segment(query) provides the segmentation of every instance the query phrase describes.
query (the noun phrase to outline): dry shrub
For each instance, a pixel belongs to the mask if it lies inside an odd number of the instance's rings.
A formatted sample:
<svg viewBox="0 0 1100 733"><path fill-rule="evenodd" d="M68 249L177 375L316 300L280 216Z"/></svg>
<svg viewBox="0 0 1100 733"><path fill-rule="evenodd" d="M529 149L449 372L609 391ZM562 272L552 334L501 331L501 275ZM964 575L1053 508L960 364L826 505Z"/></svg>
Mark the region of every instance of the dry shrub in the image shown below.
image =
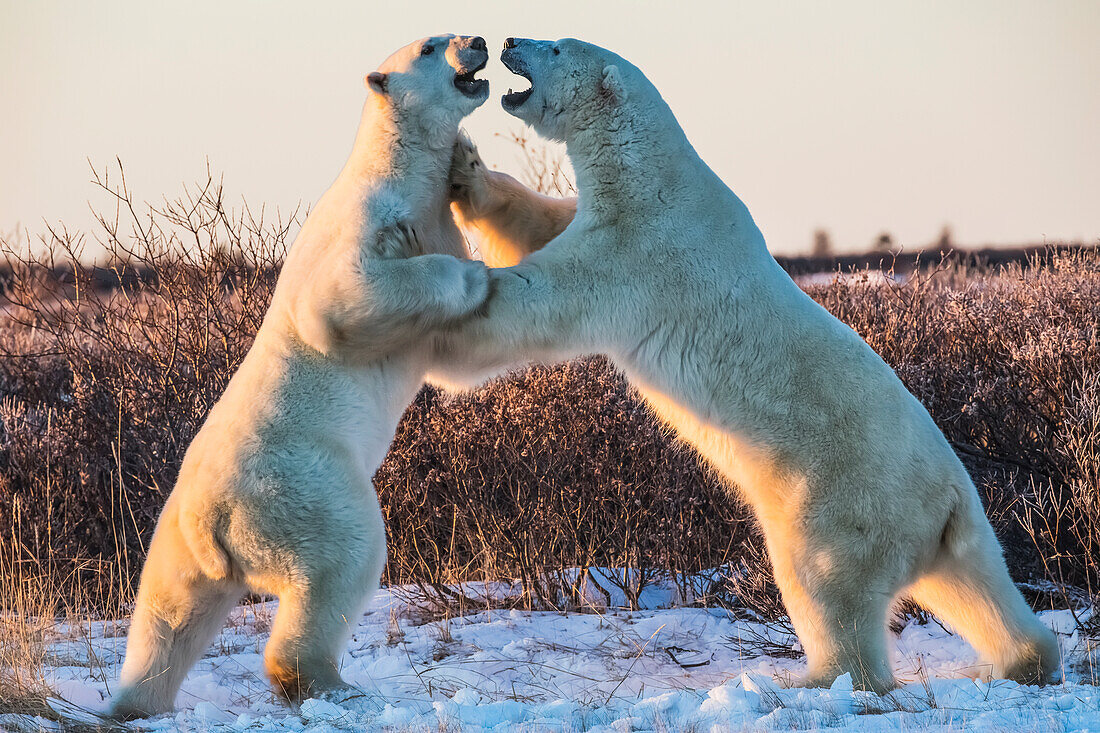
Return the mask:
<svg viewBox="0 0 1100 733"><path fill-rule="evenodd" d="M210 178L176 202L139 211L120 173L116 180L96 179L117 206L113 217L100 216L99 241L109 264L93 267L80 259L84 239L53 229L33 249L8 247L0 324L0 523L13 536L11 573L50 584L51 594L105 613L116 613L131 599L149 536L191 439L251 344L269 298L290 227L226 209L219 184ZM445 584L474 577L517 577L523 588L517 603L556 608L577 605L582 581L599 588L601 581L569 570L603 564L627 570L619 588L631 603L659 568L684 570L721 563L748 531L744 513L652 419L605 360L591 359L500 379L474 395L449 398L427 388L408 410L388 460L375 479L390 527L389 580L419 584L435 599L451 597Z"/></svg>
<svg viewBox="0 0 1100 733"><path fill-rule="evenodd" d="M441 600L457 597L446 585L470 578L516 578L522 589L514 601L527 607L572 608L585 605L580 588L585 582L607 595L606 581L570 571L574 568L612 567L628 571L615 585L630 605L637 605L639 591L659 574L691 573L741 555L739 545L750 537L748 516L717 478L709 476L690 452L674 442L605 359L592 357L553 367L536 367L496 381L471 396L449 397L428 387L406 414L387 459L375 477L387 519L390 558L386 574L391 583L417 583Z"/></svg>
<svg viewBox="0 0 1100 733"><path fill-rule="evenodd" d="M1090 250L1052 251L1024 265L1013 264L990 270L940 266L903 281L862 276L839 278L829 286L808 289L818 301L857 331L894 368L910 390L922 401L973 473L1017 577L1038 576L1062 585L1078 585L1095 595L1100 577L1100 408L1100 253Z"/></svg>
<svg viewBox="0 0 1100 733"><path fill-rule="evenodd" d="M518 149L521 160L521 180L527 186L543 194L559 197L572 197L578 193L563 146L553 147L530 139L528 127L507 133L504 137Z"/></svg>
<svg viewBox="0 0 1100 733"><path fill-rule="evenodd" d="M80 238L51 230L35 252L10 250L0 314L0 525L13 539L5 574L33 580L55 597L114 615L129 601L153 524L176 475L184 450L246 352L265 310L291 225L227 210L218 183L210 179L178 201L138 212L122 178L113 183L102 176L99 183L117 205L115 216L101 220L100 240L110 257L103 267L80 264ZM764 618L779 614L775 590L748 513L729 498L726 488L660 426L605 359L588 358L561 365L529 369L459 397L426 388L409 409L375 481L389 526L388 582L418 585L424 597L452 607L477 603L459 583L482 578L517 579L516 605L546 608L580 607L582 582L635 603L644 584L658 576L726 566L702 592L702 602L752 606ZM815 297L872 343L928 408L972 469L1017 576L1097 588L1100 521L1097 451L1100 432L1100 256L1088 250L1004 269L940 268L903 281L850 275L810 290ZM623 567L620 580L596 579L587 568Z"/></svg>
<svg viewBox="0 0 1100 733"><path fill-rule="evenodd" d="M113 608L130 598L151 529L176 476L184 451L247 351L269 301L276 269L285 251L288 225L267 223L247 209L234 215L223 203L221 185L211 177L176 201L139 212L119 170L116 180L97 175L97 183L115 204L112 217L100 215L97 240L106 253L106 265L94 266L80 258L86 239L52 228L35 247L6 248L7 278L0 299L0 532L10 531L14 542L14 570L56 579L64 596L94 599L98 607Z"/></svg>

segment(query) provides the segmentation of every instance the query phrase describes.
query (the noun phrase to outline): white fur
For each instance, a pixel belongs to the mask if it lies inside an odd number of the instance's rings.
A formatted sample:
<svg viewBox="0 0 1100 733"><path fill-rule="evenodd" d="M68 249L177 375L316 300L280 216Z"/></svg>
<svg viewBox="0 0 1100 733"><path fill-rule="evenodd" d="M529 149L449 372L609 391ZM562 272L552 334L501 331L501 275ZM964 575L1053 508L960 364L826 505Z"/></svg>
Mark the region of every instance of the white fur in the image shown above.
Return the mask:
<svg viewBox="0 0 1100 733"><path fill-rule="evenodd" d="M279 692L293 699L343 686L337 664L347 637L378 583L385 560L385 528L371 477L384 457L401 414L421 386L431 362L426 336L431 329L466 316L485 300L487 280L484 264L456 259L466 253L446 200L448 171L460 120L485 100L462 95L453 83L456 68L481 63L486 53L470 47L469 37L442 36L418 41L392 55L379 70L387 76L384 93L369 93L352 154L340 175L312 211L292 247L255 343L186 453L177 483L160 516L143 572L120 683L111 710L120 719L169 711L184 676L221 626L229 610L247 589L279 595L279 608L265 653L266 671ZM428 57L419 53L426 42L438 49ZM432 254L407 258L422 248Z"/></svg>
<svg viewBox="0 0 1100 733"><path fill-rule="evenodd" d="M776 264L746 207L699 158L659 93L637 68L606 50L569 39L557 42L521 40L501 58L525 66L533 79L533 95L513 113L547 137L565 141L580 187L575 218L559 236L515 266L491 272L492 290L485 317L466 321L439 341L439 348L462 370L450 369L445 378L466 385L511 364L598 352L610 354L660 417L738 489L759 519L785 603L808 657L807 684L825 685L847 671L858 686L883 692L894 684L886 643L887 610L906 591L947 621L988 657L993 675L1044 681L1060 662L1056 639L1036 619L1009 578L1000 550L968 474L929 415L876 353L858 335L808 298ZM498 178L491 186L460 182L458 205L473 232L506 232L506 220L539 222L540 198L519 199L513 186L502 209L490 194L504 185ZM478 189L484 199L472 206L460 196ZM518 237L529 252L537 233ZM553 226L538 225L547 239L557 234Z"/></svg>

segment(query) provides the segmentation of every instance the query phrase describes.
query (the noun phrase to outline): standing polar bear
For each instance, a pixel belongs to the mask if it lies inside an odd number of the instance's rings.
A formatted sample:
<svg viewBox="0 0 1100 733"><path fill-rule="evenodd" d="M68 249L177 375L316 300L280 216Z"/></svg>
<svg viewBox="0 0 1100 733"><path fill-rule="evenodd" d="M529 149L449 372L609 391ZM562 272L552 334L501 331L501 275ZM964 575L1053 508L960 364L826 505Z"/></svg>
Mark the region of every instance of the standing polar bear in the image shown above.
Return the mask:
<svg viewBox="0 0 1100 733"><path fill-rule="evenodd" d="M451 176L461 220L472 234L489 238L495 250L531 254L516 266L491 272L492 290L485 316L466 321L439 338L439 348L473 380L504 365L600 352L609 354L658 415L740 491L759 519L786 608L809 659L805 685L827 685L844 672L860 687L882 692L894 686L886 635L888 607L905 593L951 624L988 658L993 676L1045 682L1060 663L1056 638L1035 617L1008 576L1002 553L965 469L929 415L881 358L855 333L805 295L774 261L746 207L699 158L657 90L636 67L606 50L568 38L557 42L508 39L502 57L507 68L531 81L531 88L503 96L503 107L546 137L565 142L579 184L575 215L528 192L506 175L487 173L469 149Z"/></svg>
<svg viewBox="0 0 1100 733"><path fill-rule="evenodd" d="M270 307L253 346L186 453L176 485L159 518L142 576L118 691L110 711L117 718L141 717L170 710L182 680L242 595L249 590L278 594L279 607L265 652L266 671L278 691L291 700L344 686L336 665L343 646L378 583L385 560L385 528L371 478L389 447L400 417L433 364L427 336L432 329L465 317L485 302L488 280L484 264L465 260L465 245L450 212L446 186L460 121L488 98L488 82L472 78L489 60L482 38L446 35L420 40L398 51L365 79L370 90L350 159L308 217L284 264ZM433 254L403 259L423 249Z"/></svg>

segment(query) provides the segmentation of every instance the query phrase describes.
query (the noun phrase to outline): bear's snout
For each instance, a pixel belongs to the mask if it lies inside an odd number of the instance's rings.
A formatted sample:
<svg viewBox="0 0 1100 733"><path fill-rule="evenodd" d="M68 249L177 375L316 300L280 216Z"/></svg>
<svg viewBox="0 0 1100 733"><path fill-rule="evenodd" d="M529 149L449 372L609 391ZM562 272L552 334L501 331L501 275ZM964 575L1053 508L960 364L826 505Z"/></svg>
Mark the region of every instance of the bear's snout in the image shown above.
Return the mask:
<svg viewBox="0 0 1100 733"><path fill-rule="evenodd" d="M481 37L460 36L453 40L448 51L448 59L456 70L460 73L467 73L484 68L488 61L488 53L485 40Z"/></svg>
<svg viewBox="0 0 1100 733"><path fill-rule="evenodd" d="M488 80L474 78L475 74L483 69L488 63L488 53L484 38L479 36L455 36L447 48L447 60L455 71L454 86L467 97L484 100L488 93Z"/></svg>

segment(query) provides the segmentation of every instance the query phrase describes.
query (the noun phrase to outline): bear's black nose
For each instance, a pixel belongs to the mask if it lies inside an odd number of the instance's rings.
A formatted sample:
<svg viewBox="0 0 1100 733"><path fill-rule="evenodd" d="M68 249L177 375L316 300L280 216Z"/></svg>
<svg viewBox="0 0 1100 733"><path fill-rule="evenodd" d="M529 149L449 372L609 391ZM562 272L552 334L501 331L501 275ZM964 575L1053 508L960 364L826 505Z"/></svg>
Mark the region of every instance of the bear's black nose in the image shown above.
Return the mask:
<svg viewBox="0 0 1100 733"><path fill-rule="evenodd" d="M473 38L470 43L470 48L476 50L483 51L487 51L486 43L483 37L478 36Z"/></svg>
<svg viewBox="0 0 1100 733"><path fill-rule="evenodd" d="M506 38L504 45L504 49L508 49L516 47L515 38L511 37Z"/></svg>

